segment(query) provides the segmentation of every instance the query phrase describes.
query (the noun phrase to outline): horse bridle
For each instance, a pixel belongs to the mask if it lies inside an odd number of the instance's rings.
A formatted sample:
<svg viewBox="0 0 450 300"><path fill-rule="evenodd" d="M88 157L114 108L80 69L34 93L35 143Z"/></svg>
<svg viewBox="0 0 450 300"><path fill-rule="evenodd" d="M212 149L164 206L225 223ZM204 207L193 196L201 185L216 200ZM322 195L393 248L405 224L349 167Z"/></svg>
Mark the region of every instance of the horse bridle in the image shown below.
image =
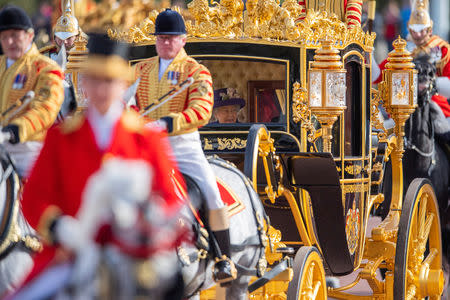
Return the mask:
<svg viewBox="0 0 450 300"><path fill-rule="evenodd" d="M413 119L411 118L410 117L409 136L405 136L404 141L405 139L405 147L408 149L414 150L416 152L422 157L431 158L430 166L434 164L436 162L433 158L435 153L435 149L434 124L431 119L431 122L430 120L431 132L431 140L432 148L430 152L427 152L423 151L417 146L412 142L412 138ZM429 91L423 105L429 105L429 101L431 101L431 99Z"/></svg>

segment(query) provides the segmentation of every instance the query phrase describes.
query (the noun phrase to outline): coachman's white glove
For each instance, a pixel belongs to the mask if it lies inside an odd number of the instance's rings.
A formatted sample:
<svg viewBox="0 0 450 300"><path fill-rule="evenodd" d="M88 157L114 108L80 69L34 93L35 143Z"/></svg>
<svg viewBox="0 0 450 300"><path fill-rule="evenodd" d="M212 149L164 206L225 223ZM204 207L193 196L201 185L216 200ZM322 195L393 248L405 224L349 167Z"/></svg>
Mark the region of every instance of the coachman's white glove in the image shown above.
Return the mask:
<svg viewBox="0 0 450 300"><path fill-rule="evenodd" d="M9 142L11 138L11 137L10 133L6 131L4 132L5 131L0 131L0 144L2 144L6 142Z"/></svg>
<svg viewBox="0 0 450 300"><path fill-rule="evenodd" d="M158 119L158 120L150 122L145 125L147 128L160 130L163 131L167 130L167 123L164 121L160 119Z"/></svg>
<svg viewBox="0 0 450 300"><path fill-rule="evenodd" d="M63 247L76 253L89 244L89 237L85 235L78 220L70 216L64 215L59 218L56 225L54 230L56 239Z"/></svg>
<svg viewBox="0 0 450 300"><path fill-rule="evenodd" d="M443 76L436 78L436 86L439 94L447 98L447 99L450 98L450 78Z"/></svg>

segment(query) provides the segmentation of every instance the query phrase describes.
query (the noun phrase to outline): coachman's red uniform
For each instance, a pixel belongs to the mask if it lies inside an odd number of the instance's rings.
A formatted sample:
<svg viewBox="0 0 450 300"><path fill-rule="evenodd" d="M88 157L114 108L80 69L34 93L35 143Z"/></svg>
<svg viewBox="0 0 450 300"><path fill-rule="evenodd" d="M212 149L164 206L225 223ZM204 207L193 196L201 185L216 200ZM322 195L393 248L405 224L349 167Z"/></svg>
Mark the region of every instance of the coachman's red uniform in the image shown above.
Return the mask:
<svg viewBox="0 0 450 300"><path fill-rule="evenodd" d="M35 265L27 281L34 277L50 265L58 262L58 253L62 253L61 249L52 242L51 226L58 217L62 215L76 216L82 200L82 194L89 177L99 169L103 161L113 157L128 159L138 159L147 161L154 171L154 178L152 191L158 193L166 200L167 205L166 210L168 217L177 211L180 205L179 200L175 191L171 175L175 167L166 157L171 152L164 133L144 128L136 114L132 112L124 112L114 128L110 145L105 151L100 150L97 145L93 131L88 119L83 116L78 116L49 131L43 148L25 188L22 202L23 212L30 225L37 230L44 240L44 250L35 256ZM146 249L121 249L127 252L137 252L141 254L145 253Z"/></svg>

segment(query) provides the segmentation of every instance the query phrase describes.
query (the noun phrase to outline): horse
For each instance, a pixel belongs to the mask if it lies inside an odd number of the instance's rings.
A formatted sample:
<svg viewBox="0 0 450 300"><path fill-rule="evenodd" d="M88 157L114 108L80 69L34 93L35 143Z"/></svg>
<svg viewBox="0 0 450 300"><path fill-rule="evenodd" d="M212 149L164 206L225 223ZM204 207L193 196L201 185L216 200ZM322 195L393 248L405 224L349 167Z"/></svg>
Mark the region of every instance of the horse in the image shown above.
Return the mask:
<svg viewBox="0 0 450 300"><path fill-rule="evenodd" d="M128 161L120 162L110 159L104 163L101 169L89 179L85 190L83 203L76 218L83 236L87 236L90 242L72 263L67 263L54 267L59 273L60 285L52 284L53 300L69 296L75 299L132 299L138 297L149 297L153 299L199 299L199 291L212 287L215 283L212 276L214 240L208 241L209 237L208 228L196 217L203 214L193 207L202 207L197 203L202 203L200 190L191 179L186 179L189 187L187 191L192 203L181 206L179 213L169 218L163 217L161 199L149 192L148 177L142 167ZM223 289L226 299L247 299L247 290L251 277L262 274L266 266L265 254L266 234L263 222L268 222L262 204L247 178L234 165L216 157L207 158L218 179L219 184L226 189L235 200L229 208L230 214L230 236L233 260L238 270L238 277ZM103 238L93 238L105 231L101 228L104 223L110 224L107 236L114 241L122 241L119 245L139 245L149 248L153 247L159 249L147 257L137 257L125 251L115 243L97 244Z"/></svg>
<svg viewBox="0 0 450 300"><path fill-rule="evenodd" d="M212 156L207 158L220 185L230 191L230 194L234 195L236 202L229 207L230 215L229 221L230 225L231 259L235 264L238 271L238 277L227 287L218 289L225 299L242 300L248 297L247 290L251 277L262 275L266 266L265 253L265 246L267 238L264 228L264 223L268 225L269 221L259 197L252 187L247 177L232 164L216 156ZM183 264L182 271L185 284L185 298L190 299L199 299L199 292L215 285L212 275L214 260L210 253L206 254L204 250L195 245L184 243L178 249L179 255ZM189 197L192 201L199 201L201 193L195 187L195 183L187 178ZM187 215L185 210L185 219L192 225L198 224L192 214ZM214 245L214 241L210 241L209 245Z"/></svg>
<svg viewBox="0 0 450 300"><path fill-rule="evenodd" d="M231 259L235 263L239 276L226 287L220 289L225 299L242 300L248 298L247 291L250 280L253 276L262 275L266 266L265 253L265 247L267 239L264 223L268 225L269 221L259 198L253 189L247 177L233 165L215 156L207 159L212 167L219 184L230 192L236 202L229 206L230 216L230 238L232 254ZM175 290L183 290L182 299L199 299L199 292L215 285L212 274L214 261L214 240L209 240L210 236L208 229L198 217L203 214L202 209L203 200L200 190L193 180L185 176L187 185L188 198L192 201L180 211L179 221L183 228L187 228L187 234L190 238L184 239L174 251L164 253L166 263L175 257L177 258L177 264L181 266L181 273L185 288L179 286L179 281L175 281L176 288L164 289L160 285L158 293L161 295L161 290L169 290L172 296ZM110 286L115 287L115 292L108 295L119 293L116 283L120 282L118 276L122 278L127 275L120 276L121 272L108 272ZM123 271L127 269L126 264L127 259L122 259L122 267ZM178 279L179 273L175 272L172 276ZM148 265L157 266L155 262ZM118 256L116 251L115 258L116 262ZM128 280L130 285L136 285ZM166 299L162 296L156 299ZM177 299L173 296L167 299ZM154 260L161 263L161 259ZM158 283L166 280L157 280ZM172 270L178 270L174 266ZM166 267L158 269L169 269ZM159 273L153 271L154 275Z"/></svg>
<svg viewBox="0 0 450 300"><path fill-rule="evenodd" d="M20 180L15 170L15 166L7 152L1 144L0 147L0 243L0 297L14 290L32 268L33 262L31 256L32 252L40 250L40 244L33 229L28 224L21 213L20 206Z"/></svg>
<svg viewBox="0 0 450 300"><path fill-rule="evenodd" d="M405 188L416 178L427 178L431 180L437 197L442 224L445 224L444 213L448 206L448 190L450 169L449 158L444 150L445 143L449 144L448 137L450 134L450 128L439 106L432 100L432 96L437 93L435 82L436 80L436 68L428 55L421 55L414 59L414 62L418 71L418 106L415 111L406 122L405 127L405 151L403 161Z"/></svg>

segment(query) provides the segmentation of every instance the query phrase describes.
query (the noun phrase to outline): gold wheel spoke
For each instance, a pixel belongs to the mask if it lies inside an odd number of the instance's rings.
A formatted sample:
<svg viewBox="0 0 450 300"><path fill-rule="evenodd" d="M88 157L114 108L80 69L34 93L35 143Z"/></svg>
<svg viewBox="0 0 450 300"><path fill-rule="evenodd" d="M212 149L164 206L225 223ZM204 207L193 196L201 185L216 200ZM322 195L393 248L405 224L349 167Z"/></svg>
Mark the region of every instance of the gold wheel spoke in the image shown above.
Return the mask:
<svg viewBox="0 0 450 300"><path fill-rule="evenodd" d="M423 264L429 264L427 265L431 266L431 264L438 254L438 250L436 248L432 248L431 250L430 248L430 252L424 261Z"/></svg>
<svg viewBox="0 0 450 300"><path fill-rule="evenodd" d="M431 227L433 223L434 218L434 214L432 213L430 213L427 218L424 225L422 226L423 228L422 233L420 236L420 249L424 249L428 240L431 229Z"/></svg>
<svg viewBox="0 0 450 300"><path fill-rule="evenodd" d="M306 280L305 284L308 289L311 289L313 284L313 275L314 263L312 263L307 269Z"/></svg>
<svg viewBox="0 0 450 300"><path fill-rule="evenodd" d="M312 295L312 299L316 299L320 289L321 285L321 284L320 280L319 280L315 282L313 291Z"/></svg>
<svg viewBox="0 0 450 300"><path fill-rule="evenodd" d="M425 222L426 213L427 205L427 196L428 195L424 194L422 200L424 200L419 202L420 208L418 224L419 234L419 238L423 236L423 225Z"/></svg>

